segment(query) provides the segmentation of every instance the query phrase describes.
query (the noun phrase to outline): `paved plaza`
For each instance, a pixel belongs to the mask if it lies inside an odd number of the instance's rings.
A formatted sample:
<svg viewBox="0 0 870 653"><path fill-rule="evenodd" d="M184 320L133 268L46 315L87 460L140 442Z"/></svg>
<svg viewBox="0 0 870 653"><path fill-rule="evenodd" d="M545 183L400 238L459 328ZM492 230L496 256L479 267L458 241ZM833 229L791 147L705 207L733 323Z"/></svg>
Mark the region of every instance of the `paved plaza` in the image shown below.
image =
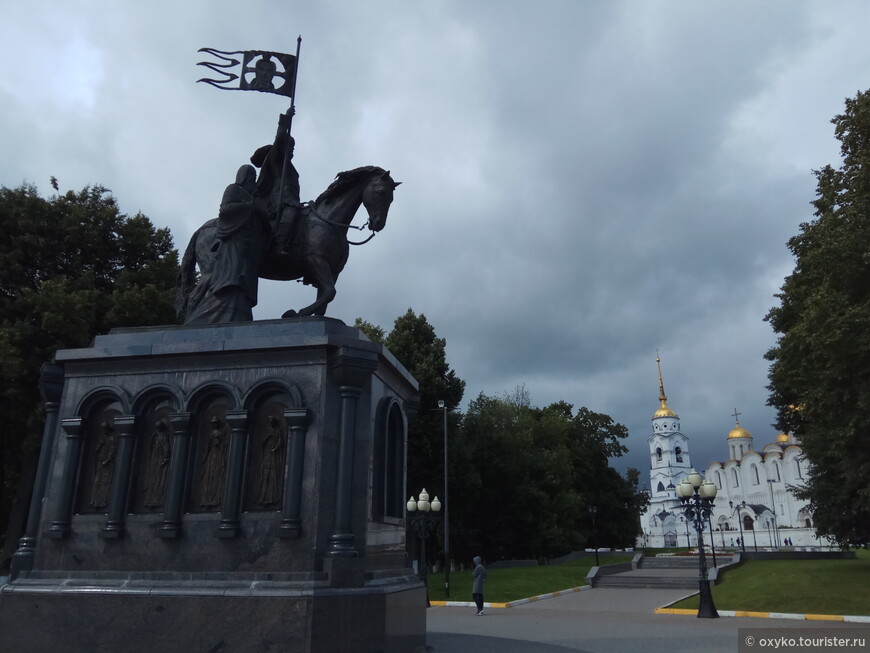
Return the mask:
<svg viewBox="0 0 870 653"><path fill-rule="evenodd" d="M479 618L471 607L432 607L427 612L427 644L438 653L565 653L579 651L593 653L725 653L738 651L738 628L818 629L823 628L866 629L870 637L870 624L735 617L700 619L694 616L655 614L654 610L689 594L686 590L596 588L505 609L488 609Z"/></svg>

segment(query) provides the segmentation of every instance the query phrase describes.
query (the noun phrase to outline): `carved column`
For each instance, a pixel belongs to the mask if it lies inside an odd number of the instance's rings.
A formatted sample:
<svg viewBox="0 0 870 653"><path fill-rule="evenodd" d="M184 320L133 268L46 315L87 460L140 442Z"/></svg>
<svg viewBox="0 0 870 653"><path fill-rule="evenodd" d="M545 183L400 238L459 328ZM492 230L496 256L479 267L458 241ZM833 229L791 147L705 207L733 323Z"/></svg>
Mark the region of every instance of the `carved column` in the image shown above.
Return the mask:
<svg viewBox="0 0 870 653"><path fill-rule="evenodd" d="M185 484L190 442L189 424L191 414L187 412L170 414L169 420L173 430L173 437L171 453L170 472L164 506L163 522L157 531L158 536L164 538L174 538L179 535L181 528L181 518L184 496Z"/></svg>
<svg viewBox="0 0 870 653"><path fill-rule="evenodd" d="M281 526L279 532L280 537L298 537L301 533L301 503L303 480L303 468L307 413L306 408L284 410L284 418L289 430L289 441L286 451L286 468Z"/></svg>
<svg viewBox="0 0 870 653"><path fill-rule="evenodd" d="M246 411L226 411L226 421L231 430L227 466L227 473L220 524L216 536L223 538L232 538L238 536L240 529L240 517L242 486L247 440L247 433L246 429L248 416Z"/></svg>
<svg viewBox="0 0 870 653"><path fill-rule="evenodd" d="M62 392L64 375L62 366L51 364L43 364L40 376L40 389L44 403L46 413L43 436L24 535L19 539L19 548L13 556L10 572L10 579L14 580L22 572L32 570L43 500L57 428L59 404Z"/></svg>
<svg viewBox="0 0 870 653"><path fill-rule="evenodd" d="M352 531L352 491L356 406L362 389L352 386L339 386L340 404L340 428L337 467L335 515L335 528L330 538L327 555L331 557L354 557L358 555L355 545L355 538Z"/></svg>
<svg viewBox="0 0 870 653"><path fill-rule="evenodd" d="M61 481L58 498L57 511L47 533L48 537L54 539L66 538L70 534L71 528L72 504L74 496L74 489L80 460L83 438L81 433L82 419L78 417L61 420L61 427L66 434L67 442L66 455L64 459Z"/></svg>
<svg viewBox="0 0 870 653"><path fill-rule="evenodd" d="M119 440L107 518L104 528L100 532L98 536L109 539L116 539L122 536L124 531L124 517L126 510L132 463L135 446L134 416L119 416L114 419L114 426L118 433Z"/></svg>

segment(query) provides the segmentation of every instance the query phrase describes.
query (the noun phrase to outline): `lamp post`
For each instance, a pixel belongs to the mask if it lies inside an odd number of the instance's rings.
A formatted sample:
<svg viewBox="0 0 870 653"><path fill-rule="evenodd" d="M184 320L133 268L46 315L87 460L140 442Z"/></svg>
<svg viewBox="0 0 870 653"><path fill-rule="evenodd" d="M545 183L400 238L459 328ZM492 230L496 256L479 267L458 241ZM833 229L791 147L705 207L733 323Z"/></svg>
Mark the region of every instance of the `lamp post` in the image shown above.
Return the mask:
<svg viewBox="0 0 870 653"><path fill-rule="evenodd" d="M771 507L773 518L773 528L775 547L778 548L779 546L779 539L777 529L776 510L773 487L774 479L766 479L769 486L771 498Z"/></svg>
<svg viewBox="0 0 870 653"><path fill-rule="evenodd" d="M756 530L757 521L757 517L755 517L749 516L752 520L752 524L753 528L752 529L753 533L754 547L755 552L758 552Z"/></svg>
<svg viewBox="0 0 870 653"><path fill-rule="evenodd" d="M448 486L448 441L447 418L447 409L445 401L439 399L438 404L443 414L443 446L444 468L444 588L445 598L449 598L449 580L450 568L449 539L449 517Z"/></svg>
<svg viewBox="0 0 870 653"><path fill-rule="evenodd" d="M716 561L715 544L713 535L712 522L710 515L708 513L707 521L709 528L711 547L713 566L714 568L718 566Z"/></svg>
<svg viewBox="0 0 870 653"><path fill-rule="evenodd" d="M596 522L597 506L593 506L589 507L589 512L591 516L592 522L592 527L593 545L595 548L596 566L599 566L599 556L597 540L597 531Z"/></svg>
<svg viewBox="0 0 870 653"><path fill-rule="evenodd" d="M733 502L729 500L729 506L731 509L733 515L736 512L737 519L740 532L740 543L742 552L745 553L745 546L744 535L742 527L742 518L740 514L740 505L734 506ZM745 501L741 504L745 507Z"/></svg>
<svg viewBox="0 0 870 653"><path fill-rule="evenodd" d="M681 519L684 523L686 527L687 545L687 549L691 548L690 540L689 527L689 521L685 516L681 515L680 517Z"/></svg>
<svg viewBox="0 0 870 653"><path fill-rule="evenodd" d="M436 531L438 519L437 515L441 509L442 505L437 496L430 503L428 494L424 488L418 495L418 501L412 495L406 505L410 524L421 541L420 554L420 577L426 587L427 601L427 607L429 604L426 549L426 538Z"/></svg>
<svg viewBox="0 0 870 653"><path fill-rule="evenodd" d="M694 523L695 528L698 538L699 560L699 608L697 618L719 618L714 604L707 572L706 560L703 543L703 529L704 521L708 520L712 511L717 490L715 484L708 480L704 482L701 476L696 470L692 469L691 473L681 481L677 488L677 495L681 502L686 518Z"/></svg>

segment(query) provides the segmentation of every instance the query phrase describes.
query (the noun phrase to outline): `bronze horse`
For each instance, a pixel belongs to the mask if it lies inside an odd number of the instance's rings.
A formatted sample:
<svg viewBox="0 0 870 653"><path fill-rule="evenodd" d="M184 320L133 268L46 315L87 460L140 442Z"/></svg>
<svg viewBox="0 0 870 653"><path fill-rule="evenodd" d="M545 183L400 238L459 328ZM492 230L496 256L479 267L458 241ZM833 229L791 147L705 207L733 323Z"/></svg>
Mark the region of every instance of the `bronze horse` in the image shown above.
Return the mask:
<svg viewBox="0 0 870 653"><path fill-rule="evenodd" d="M375 166L365 166L338 174L333 182L314 202L302 205L294 237L283 236L285 231L274 217L270 225L271 233L260 259L259 278L275 280L298 280L317 289L316 301L298 311L288 310L281 317L317 315L321 317L336 294L335 284L348 259L349 247L347 232L360 204L368 211L368 227L374 234L384 228L395 188L401 183L393 181L389 172ZM196 264L202 269L210 268L219 244L216 239L218 222L217 218L208 221L194 233L183 257L179 276L176 305L179 313L187 318L195 308L194 302L205 293L199 286L208 283L204 273L196 288Z"/></svg>

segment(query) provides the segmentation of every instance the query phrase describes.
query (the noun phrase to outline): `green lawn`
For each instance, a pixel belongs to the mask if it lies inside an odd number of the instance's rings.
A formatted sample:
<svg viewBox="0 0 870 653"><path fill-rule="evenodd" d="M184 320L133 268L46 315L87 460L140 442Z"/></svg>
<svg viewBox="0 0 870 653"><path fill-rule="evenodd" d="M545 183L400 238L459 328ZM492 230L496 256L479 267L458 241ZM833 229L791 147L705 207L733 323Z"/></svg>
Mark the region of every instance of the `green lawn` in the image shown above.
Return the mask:
<svg viewBox="0 0 870 653"><path fill-rule="evenodd" d="M857 551L857 558L850 560L750 560L726 572L712 590L714 602L718 609L807 614L858 615L870 615L870 551ZM697 609L699 600L695 595L669 607Z"/></svg>
<svg viewBox="0 0 870 653"><path fill-rule="evenodd" d="M594 557L586 557L561 565L538 566L501 569L488 569L484 590L485 601L498 603L507 602L585 585L585 577L591 567L595 566ZM472 570L450 572L450 601L472 601ZM445 600L443 574L428 575L429 594L430 600L437 601ZM601 565L632 561L632 554L624 556L605 557L600 559Z"/></svg>

